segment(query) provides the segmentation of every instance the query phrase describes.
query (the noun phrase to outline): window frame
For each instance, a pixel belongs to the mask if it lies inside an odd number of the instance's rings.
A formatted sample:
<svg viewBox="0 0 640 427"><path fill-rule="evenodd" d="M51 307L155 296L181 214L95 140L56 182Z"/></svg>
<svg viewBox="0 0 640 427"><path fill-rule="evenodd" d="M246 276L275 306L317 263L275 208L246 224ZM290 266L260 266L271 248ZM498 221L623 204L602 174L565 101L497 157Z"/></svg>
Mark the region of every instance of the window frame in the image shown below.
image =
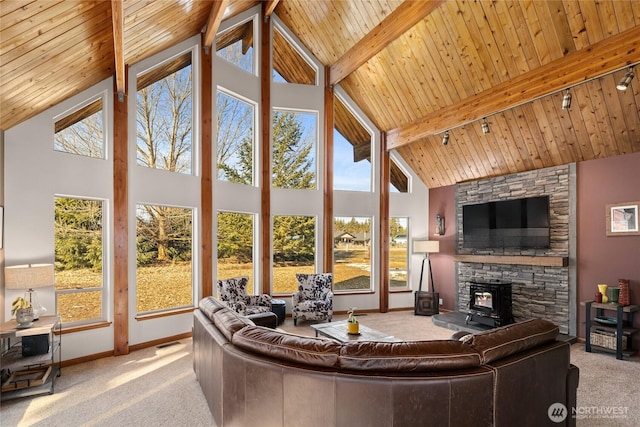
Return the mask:
<svg viewBox="0 0 640 427"><path fill-rule="evenodd" d="M200 240L199 236L200 224L200 211L198 207L194 206L181 205L166 203L137 201L133 210L133 221L136 239L133 250L135 261L138 255L137 246L137 223L138 219L137 214L138 206L145 205L191 210L191 232L192 236L191 243L191 304L141 312L138 310L137 304L138 292L138 266L136 261L133 267L132 275L134 282L134 293L129 295L132 298L133 315L136 318L152 315L172 312L183 309L197 306L197 302L199 298L200 286L199 260L200 250Z"/></svg>
<svg viewBox="0 0 640 427"><path fill-rule="evenodd" d="M253 107L253 113L252 124L253 128L252 137L252 182L251 187L259 187L260 185L259 160L259 140L258 135L260 115L258 102L254 101L231 90L219 84L216 88L215 100L214 105L216 109L215 115L217 118L218 94L220 92L232 98L234 98ZM223 182L227 182L231 183L231 181L218 179L219 170L217 160L217 155L219 147L219 133L216 127L215 136L216 136L215 147L215 151L216 155L214 169L216 181ZM242 185L246 184L236 183Z"/></svg>
<svg viewBox="0 0 640 427"><path fill-rule="evenodd" d="M129 120L133 122L133 134L132 143L133 157L134 165L139 168L152 169L188 176L200 176L200 126L198 118L200 117L200 86L199 53L198 46L191 46L161 60L148 65L142 68L129 77L135 82L135 91L130 98L133 100L133 113L129 113ZM190 64L191 70L191 145L190 173L184 173L161 168L153 168L139 164L137 154L138 142L137 131L138 127L137 122L138 92L139 92L138 83L140 77L148 73L174 62L181 57L188 54L191 56ZM163 78L145 86L145 88L167 77L172 74L167 74ZM181 67L173 73L183 70L186 67Z"/></svg>
<svg viewBox="0 0 640 427"><path fill-rule="evenodd" d="M108 118L106 108L110 105L107 101L107 94L103 91L87 99L61 114L54 116L52 123L53 127L53 152L79 156L93 159L108 160L110 150L109 143ZM102 113L102 156L98 157L90 156L57 149L55 140L57 133L78 123L93 115L92 113L86 117L80 112L88 108L97 101L101 101L101 109L98 111ZM56 131L56 125L60 122L78 113L83 118L81 118L66 126L58 131Z"/></svg>
<svg viewBox="0 0 640 427"><path fill-rule="evenodd" d="M111 292L111 274L110 274L112 262L110 248L112 243L108 240L111 234L110 229L112 222L110 212L110 200L104 198L54 193L54 253L55 251L55 200L59 198L99 201L102 203L102 225L101 229L102 249L102 273L101 271L102 282L99 288L94 287L90 288L57 290L54 285L54 292L56 304L55 310L57 315L59 314L57 301L59 295L67 295L75 293L79 293L94 292L100 289L101 295L101 317L88 319L66 322L62 319L62 325L66 327L73 327L84 326L108 321L110 317L109 311Z"/></svg>

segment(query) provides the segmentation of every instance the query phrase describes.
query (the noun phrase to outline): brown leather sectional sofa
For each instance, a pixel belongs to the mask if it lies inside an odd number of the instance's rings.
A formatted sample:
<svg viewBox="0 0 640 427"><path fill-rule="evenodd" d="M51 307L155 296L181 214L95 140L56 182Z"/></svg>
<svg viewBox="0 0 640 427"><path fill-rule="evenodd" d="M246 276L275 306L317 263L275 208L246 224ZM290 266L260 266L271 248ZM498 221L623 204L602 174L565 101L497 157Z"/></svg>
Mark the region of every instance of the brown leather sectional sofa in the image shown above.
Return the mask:
<svg viewBox="0 0 640 427"><path fill-rule="evenodd" d="M193 346L194 370L217 426L302 426L306 427L351 426L503 426L508 427L576 425L570 411L576 404L578 369L569 362L569 343L557 341L558 328L550 322L536 319L467 336L461 340L390 342L357 342L341 343L330 339L304 337L260 326L226 308L213 298L204 298L194 313Z"/></svg>

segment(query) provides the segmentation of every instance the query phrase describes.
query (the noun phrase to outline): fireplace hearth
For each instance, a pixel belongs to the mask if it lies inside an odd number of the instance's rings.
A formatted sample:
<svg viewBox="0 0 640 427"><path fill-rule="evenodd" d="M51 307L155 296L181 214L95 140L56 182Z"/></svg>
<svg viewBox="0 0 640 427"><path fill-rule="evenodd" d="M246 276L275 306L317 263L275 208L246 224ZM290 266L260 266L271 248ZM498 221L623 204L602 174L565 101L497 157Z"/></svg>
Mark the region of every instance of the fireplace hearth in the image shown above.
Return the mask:
<svg viewBox="0 0 640 427"><path fill-rule="evenodd" d="M470 286L470 295L469 308L465 323L472 321L487 325L493 327L503 326L514 322L512 311L512 283L498 280L489 280L475 279L469 282Z"/></svg>

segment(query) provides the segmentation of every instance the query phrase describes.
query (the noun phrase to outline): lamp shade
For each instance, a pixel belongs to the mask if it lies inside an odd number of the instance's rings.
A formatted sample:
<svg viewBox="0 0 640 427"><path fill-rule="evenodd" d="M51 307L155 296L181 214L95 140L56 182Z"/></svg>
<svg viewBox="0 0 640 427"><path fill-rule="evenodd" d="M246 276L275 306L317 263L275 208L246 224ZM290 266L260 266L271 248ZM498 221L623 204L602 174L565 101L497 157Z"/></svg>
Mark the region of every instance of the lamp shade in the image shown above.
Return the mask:
<svg viewBox="0 0 640 427"><path fill-rule="evenodd" d="M5 280L6 288L11 289L30 289L44 287L54 285L54 268L53 264L31 264L27 265L21 265L6 267L5 270Z"/></svg>
<svg viewBox="0 0 640 427"><path fill-rule="evenodd" d="M413 253L435 253L439 252L439 241L423 240L413 240Z"/></svg>

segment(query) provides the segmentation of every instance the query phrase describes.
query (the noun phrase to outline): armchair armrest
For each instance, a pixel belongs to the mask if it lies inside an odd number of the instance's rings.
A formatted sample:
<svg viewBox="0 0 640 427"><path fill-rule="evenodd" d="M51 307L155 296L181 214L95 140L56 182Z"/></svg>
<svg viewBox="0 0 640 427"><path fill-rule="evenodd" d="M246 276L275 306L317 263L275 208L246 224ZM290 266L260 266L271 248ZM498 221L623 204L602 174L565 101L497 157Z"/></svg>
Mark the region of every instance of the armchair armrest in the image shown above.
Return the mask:
<svg viewBox="0 0 640 427"><path fill-rule="evenodd" d="M246 299L247 301L247 305L252 306L258 306L271 307L271 296L266 294L262 294L258 295L248 295Z"/></svg>
<svg viewBox="0 0 640 427"><path fill-rule="evenodd" d="M237 313L242 315L246 315L246 310L247 304L241 301L236 301L234 302L227 302L223 303L226 304L229 308Z"/></svg>
<svg viewBox="0 0 640 427"><path fill-rule="evenodd" d="M293 306L296 306L301 300L301 294L299 291L292 294L292 302Z"/></svg>

